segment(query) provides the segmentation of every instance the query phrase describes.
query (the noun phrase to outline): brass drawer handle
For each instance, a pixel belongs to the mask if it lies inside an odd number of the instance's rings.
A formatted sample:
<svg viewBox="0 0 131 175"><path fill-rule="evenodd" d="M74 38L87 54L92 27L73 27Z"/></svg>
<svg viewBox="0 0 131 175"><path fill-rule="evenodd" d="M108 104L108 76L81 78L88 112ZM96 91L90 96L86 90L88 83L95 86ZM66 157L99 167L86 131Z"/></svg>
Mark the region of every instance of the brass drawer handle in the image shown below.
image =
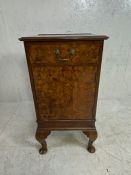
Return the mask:
<svg viewBox="0 0 131 175"><path fill-rule="evenodd" d="M56 56L60 56L60 51L57 47L55 50L55 52Z"/></svg>
<svg viewBox="0 0 131 175"><path fill-rule="evenodd" d="M60 49L56 48L55 51L56 58L61 61L68 61L70 59L65 59L61 57L61 54ZM69 49L69 53L68 51L69 57L71 56L74 56L75 54L75 49Z"/></svg>

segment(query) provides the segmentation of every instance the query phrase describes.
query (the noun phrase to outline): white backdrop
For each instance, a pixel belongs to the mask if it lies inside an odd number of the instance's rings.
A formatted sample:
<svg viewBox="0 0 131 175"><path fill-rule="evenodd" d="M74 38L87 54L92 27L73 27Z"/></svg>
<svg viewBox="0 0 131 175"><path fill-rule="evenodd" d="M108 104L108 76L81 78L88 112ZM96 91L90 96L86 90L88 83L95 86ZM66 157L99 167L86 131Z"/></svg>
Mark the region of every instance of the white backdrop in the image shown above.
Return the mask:
<svg viewBox="0 0 131 175"><path fill-rule="evenodd" d="M32 96L27 68L24 51L23 43L17 40L19 37L38 34L41 33L75 33L79 32L101 34L106 34L111 38L105 41L100 85L99 98L118 98L116 99L131 97L131 0L60 0L0 0L0 102L13 102L27 100L32 100Z"/></svg>

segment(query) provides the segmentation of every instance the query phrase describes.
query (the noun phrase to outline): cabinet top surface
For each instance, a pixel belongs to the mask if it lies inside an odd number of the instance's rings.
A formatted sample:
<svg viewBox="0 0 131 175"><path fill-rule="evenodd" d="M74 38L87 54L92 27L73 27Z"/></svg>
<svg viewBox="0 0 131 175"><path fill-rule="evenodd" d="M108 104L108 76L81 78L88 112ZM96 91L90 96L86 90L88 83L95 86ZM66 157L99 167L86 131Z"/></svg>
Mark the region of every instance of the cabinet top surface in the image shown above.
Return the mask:
<svg viewBox="0 0 131 175"><path fill-rule="evenodd" d="M35 36L23 37L19 38L20 41L39 41L54 40L104 40L109 38L108 36L104 35L96 35L89 33L77 33L73 34L39 34Z"/></svg>

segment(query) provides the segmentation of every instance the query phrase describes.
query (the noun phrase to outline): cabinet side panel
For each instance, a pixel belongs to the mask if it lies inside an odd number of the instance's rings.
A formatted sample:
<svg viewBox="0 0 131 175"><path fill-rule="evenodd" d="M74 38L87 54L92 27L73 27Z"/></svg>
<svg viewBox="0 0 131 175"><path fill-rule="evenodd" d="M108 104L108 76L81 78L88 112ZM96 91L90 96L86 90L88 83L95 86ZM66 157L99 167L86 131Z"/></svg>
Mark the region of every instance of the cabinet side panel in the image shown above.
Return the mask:
<svg viewBox="0 0 131 175"><path fill-rule="evenodd" d="M102 58L103 50L104 40L99 41L100 43L100 45L99 56L97 68L96 79L96 83L95 96L93 110L93 119L97 118L96 117L97 102L98 96L99 84L100 76L101 68Z"/></svg>
<svg viewBox="0 0 131 175"><path fill-rule="evenodd" d="M35 108L36 116L39 121L38 108L38 107L36 95L36 91L34 81L32 68L29 57L30 53L30 47L31 43L27 41L25 41L24 44L25 51L27 63L28 69L30 80L31 86L33 97Z"/></svg>

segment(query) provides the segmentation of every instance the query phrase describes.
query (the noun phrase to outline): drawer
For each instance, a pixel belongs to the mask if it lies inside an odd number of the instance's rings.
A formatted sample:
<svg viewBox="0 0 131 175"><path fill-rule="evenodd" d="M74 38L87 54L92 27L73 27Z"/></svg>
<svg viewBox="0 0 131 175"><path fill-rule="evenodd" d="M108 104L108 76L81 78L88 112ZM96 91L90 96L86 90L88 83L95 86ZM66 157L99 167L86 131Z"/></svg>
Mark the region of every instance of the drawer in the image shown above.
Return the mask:
<svg viewBox="0 0 131 175"><path fill-rule="evenodd" d="M32 67L36 93L38 106L38 109L40 117L44 120L51 119L55 120L56 119L91 119L92 117L92 113L94 102L96 84L95 80L97 68L93 66L47 66L41 67L34 65Z"/></svg>
<svg viewBox="0 0 131 175"><path fill-rule="evenodd" d="M34 64L34 63L51 64L86 64L93 63L97 64L99 57L100 49L101 45L100 41L70 41L60 42L56 41L58 42L31 42L29 45L30 50L29 54L30 62Z"/></svg>

